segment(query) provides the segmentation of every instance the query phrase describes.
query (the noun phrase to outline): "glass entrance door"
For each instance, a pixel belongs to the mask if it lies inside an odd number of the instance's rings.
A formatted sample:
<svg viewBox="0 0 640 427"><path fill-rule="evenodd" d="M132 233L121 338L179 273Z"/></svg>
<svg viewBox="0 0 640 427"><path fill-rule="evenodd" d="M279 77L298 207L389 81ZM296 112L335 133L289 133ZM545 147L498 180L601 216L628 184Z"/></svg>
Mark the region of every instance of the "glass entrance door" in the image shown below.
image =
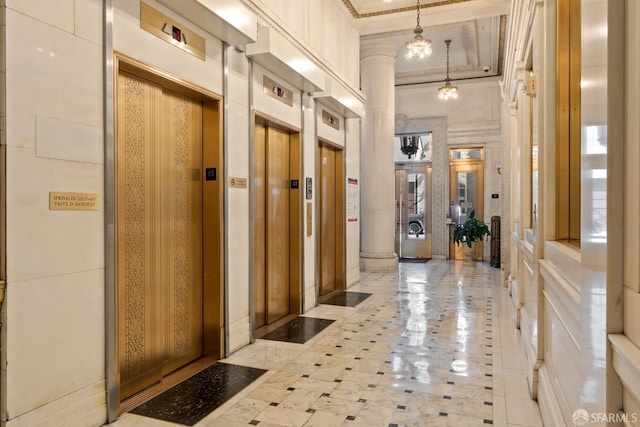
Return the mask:
<svg viewBox="0 0 640 427"><path fill-rule="evenodd" d="M431 170L430 165L396 165L396 253L400 259L431 259L432 251Z"/></svg>

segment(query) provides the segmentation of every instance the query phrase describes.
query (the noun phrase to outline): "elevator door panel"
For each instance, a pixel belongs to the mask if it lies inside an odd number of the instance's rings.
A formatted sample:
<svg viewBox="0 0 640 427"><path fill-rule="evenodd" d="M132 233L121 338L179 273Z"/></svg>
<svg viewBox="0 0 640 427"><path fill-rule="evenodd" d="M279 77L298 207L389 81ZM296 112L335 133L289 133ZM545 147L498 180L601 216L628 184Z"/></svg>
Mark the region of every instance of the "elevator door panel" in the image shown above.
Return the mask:
<svg viewBox="0 0 640 427"><path fill-rule="evenodd" d="M253 235L254 239L253 268L254 296L254 304L255 322L257 328L266 324L266 222L265 218L266 210L266 189L265 180L266 176L265 163L265 154L266 128L258 123L255 127L254 138L254 170L253 189L254 217L253 221L254 225Z"/></svg>
<svg viewBox="0 0 640 427"><path fill-rule="evenodd" d="M289 173L289 134L273 128L268 128L266 152L267 186L266 208L267 216L267 264L268 268L267 277L267 322L271 323L281 318L289 313L289 263L290 259L289 242L289 190L290 186Z"/></svg>
<svg viewBox="0 0 640 427"><path fill-rule="evenodd" d="M116 191L116 221L119 363L121 390L120 394L123 399L161 380L163 376L199 357L202 353L202 185L200 175L202 148L202 106L197 102L166 90L156 84L121 71L118 80Z"/></svg>
<svg viewBox="0 0 640 427"><path fill-rule="evenodd" d="M290 313L290 139L288 133L268 126L256 124L254 147L254 298L255 326L259 327L275 322Z"/></svg>
<svg viewBox="0 0 640 427"><path fill-rule="evenodd" d="M336 268L338 264L337 256L338 252L336 234L336 209L339 204L336 198L336 151L326 146L321 145L319 151L319 174L320 178L319 187L319 258L320 296L325 296L336 290Z"/></svg>

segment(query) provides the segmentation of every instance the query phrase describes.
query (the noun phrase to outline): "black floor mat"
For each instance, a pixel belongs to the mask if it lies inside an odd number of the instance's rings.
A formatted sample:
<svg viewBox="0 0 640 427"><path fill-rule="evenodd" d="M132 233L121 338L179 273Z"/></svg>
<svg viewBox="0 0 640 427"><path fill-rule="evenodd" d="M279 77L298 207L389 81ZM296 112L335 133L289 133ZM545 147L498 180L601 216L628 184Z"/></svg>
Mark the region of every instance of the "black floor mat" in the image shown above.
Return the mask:
<svg viewBox="0 0 640 427"><path fill-rule="evenodd" d="M134 409L131 413L157 419L190 426L194 425L205 417L267 371L259 369L223 363L218 362Z"/></svg>
<svg viewBox="0 0 640 427"><path fill-rule="evenodd" d="M300 316L298 316L287 323L272 331L263 336L262 339L289 342L303 344L334 322L334 320L323 319Z"/></svg>
<svg viewBox="0 0 640 427"><path fill-rule="evenodd" d="M354 307L363 301L371 295L370 293L350 292L341 292L321 303L323 304L343 306Z"/></svg>

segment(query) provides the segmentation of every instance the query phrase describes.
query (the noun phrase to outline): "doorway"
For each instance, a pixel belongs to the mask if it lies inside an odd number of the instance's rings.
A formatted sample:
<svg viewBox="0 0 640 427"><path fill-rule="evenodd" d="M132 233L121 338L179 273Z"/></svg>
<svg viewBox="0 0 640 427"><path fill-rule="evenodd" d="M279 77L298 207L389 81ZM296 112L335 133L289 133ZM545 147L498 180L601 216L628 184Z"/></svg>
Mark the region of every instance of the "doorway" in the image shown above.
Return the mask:
<svg viewBox="0 0 640 427"><path fill-rule="evenodd" d="M318 256L317 278L319 302L325 300L345 288L345 188L344 149L333 147L329 143L321 141L318 148L318 236L317 240Z"/></svg>
<svg viewBox="0 0 640 427"><path fill-rule="evenodd" d="M301 168L300 134L257 115L254 133L253 162L253 278L254 302L254 326L256 330L273 324L291 314L300 314L302 309L301 296L302 256L302 204L300 184Z"/></svg>
<svg viewBox="0 0 640 427"><path fill-rule="evenodd" d="M396 214L395 250L400 260L407 260L430 259L432 255L432 169L430 164L403 164L397 163L395 174Z"/></svg>
<svg viewBox="0 0 640 427"><path fill-rule="evenodd" d="M483 168L484 160L482 148L450 149L450 216L453 223L461 224L473 217L483 219L484 181ZM457 260L465 260L462 245L455 245L451 240L450 245L450 258ZM478 240L474 260L483 260L483 242Z"/></svg>
<svg viewBox="0 0 640 427"><path fill-rule="evenodd" d="M203 182L203 165L217 164L222 155L219 137L220 112L218 100L179 83L159 76L147 68L124 61L117 57L118 71L116 82L116 159L115 166L116 204L115 223L118 366L121 401L163 381L170 374L206 355L216 359L221 356L222 341L221 337L222 265L221 192L216 183Z"/></svg>

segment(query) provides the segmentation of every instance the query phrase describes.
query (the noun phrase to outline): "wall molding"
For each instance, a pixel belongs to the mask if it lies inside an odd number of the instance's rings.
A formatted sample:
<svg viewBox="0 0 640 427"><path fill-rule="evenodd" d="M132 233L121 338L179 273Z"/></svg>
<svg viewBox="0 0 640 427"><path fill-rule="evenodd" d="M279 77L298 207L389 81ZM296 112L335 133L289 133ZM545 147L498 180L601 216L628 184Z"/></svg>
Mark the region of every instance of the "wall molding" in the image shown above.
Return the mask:
<svg viewBox="0 0 640 427"><path fill-rule="evenodd" d="M640 348L633 343L629 338L622 334L610 334L609 337L613 350L613 366L621 380L626 390L633 396L636 401L640 401Z"/></svg>

